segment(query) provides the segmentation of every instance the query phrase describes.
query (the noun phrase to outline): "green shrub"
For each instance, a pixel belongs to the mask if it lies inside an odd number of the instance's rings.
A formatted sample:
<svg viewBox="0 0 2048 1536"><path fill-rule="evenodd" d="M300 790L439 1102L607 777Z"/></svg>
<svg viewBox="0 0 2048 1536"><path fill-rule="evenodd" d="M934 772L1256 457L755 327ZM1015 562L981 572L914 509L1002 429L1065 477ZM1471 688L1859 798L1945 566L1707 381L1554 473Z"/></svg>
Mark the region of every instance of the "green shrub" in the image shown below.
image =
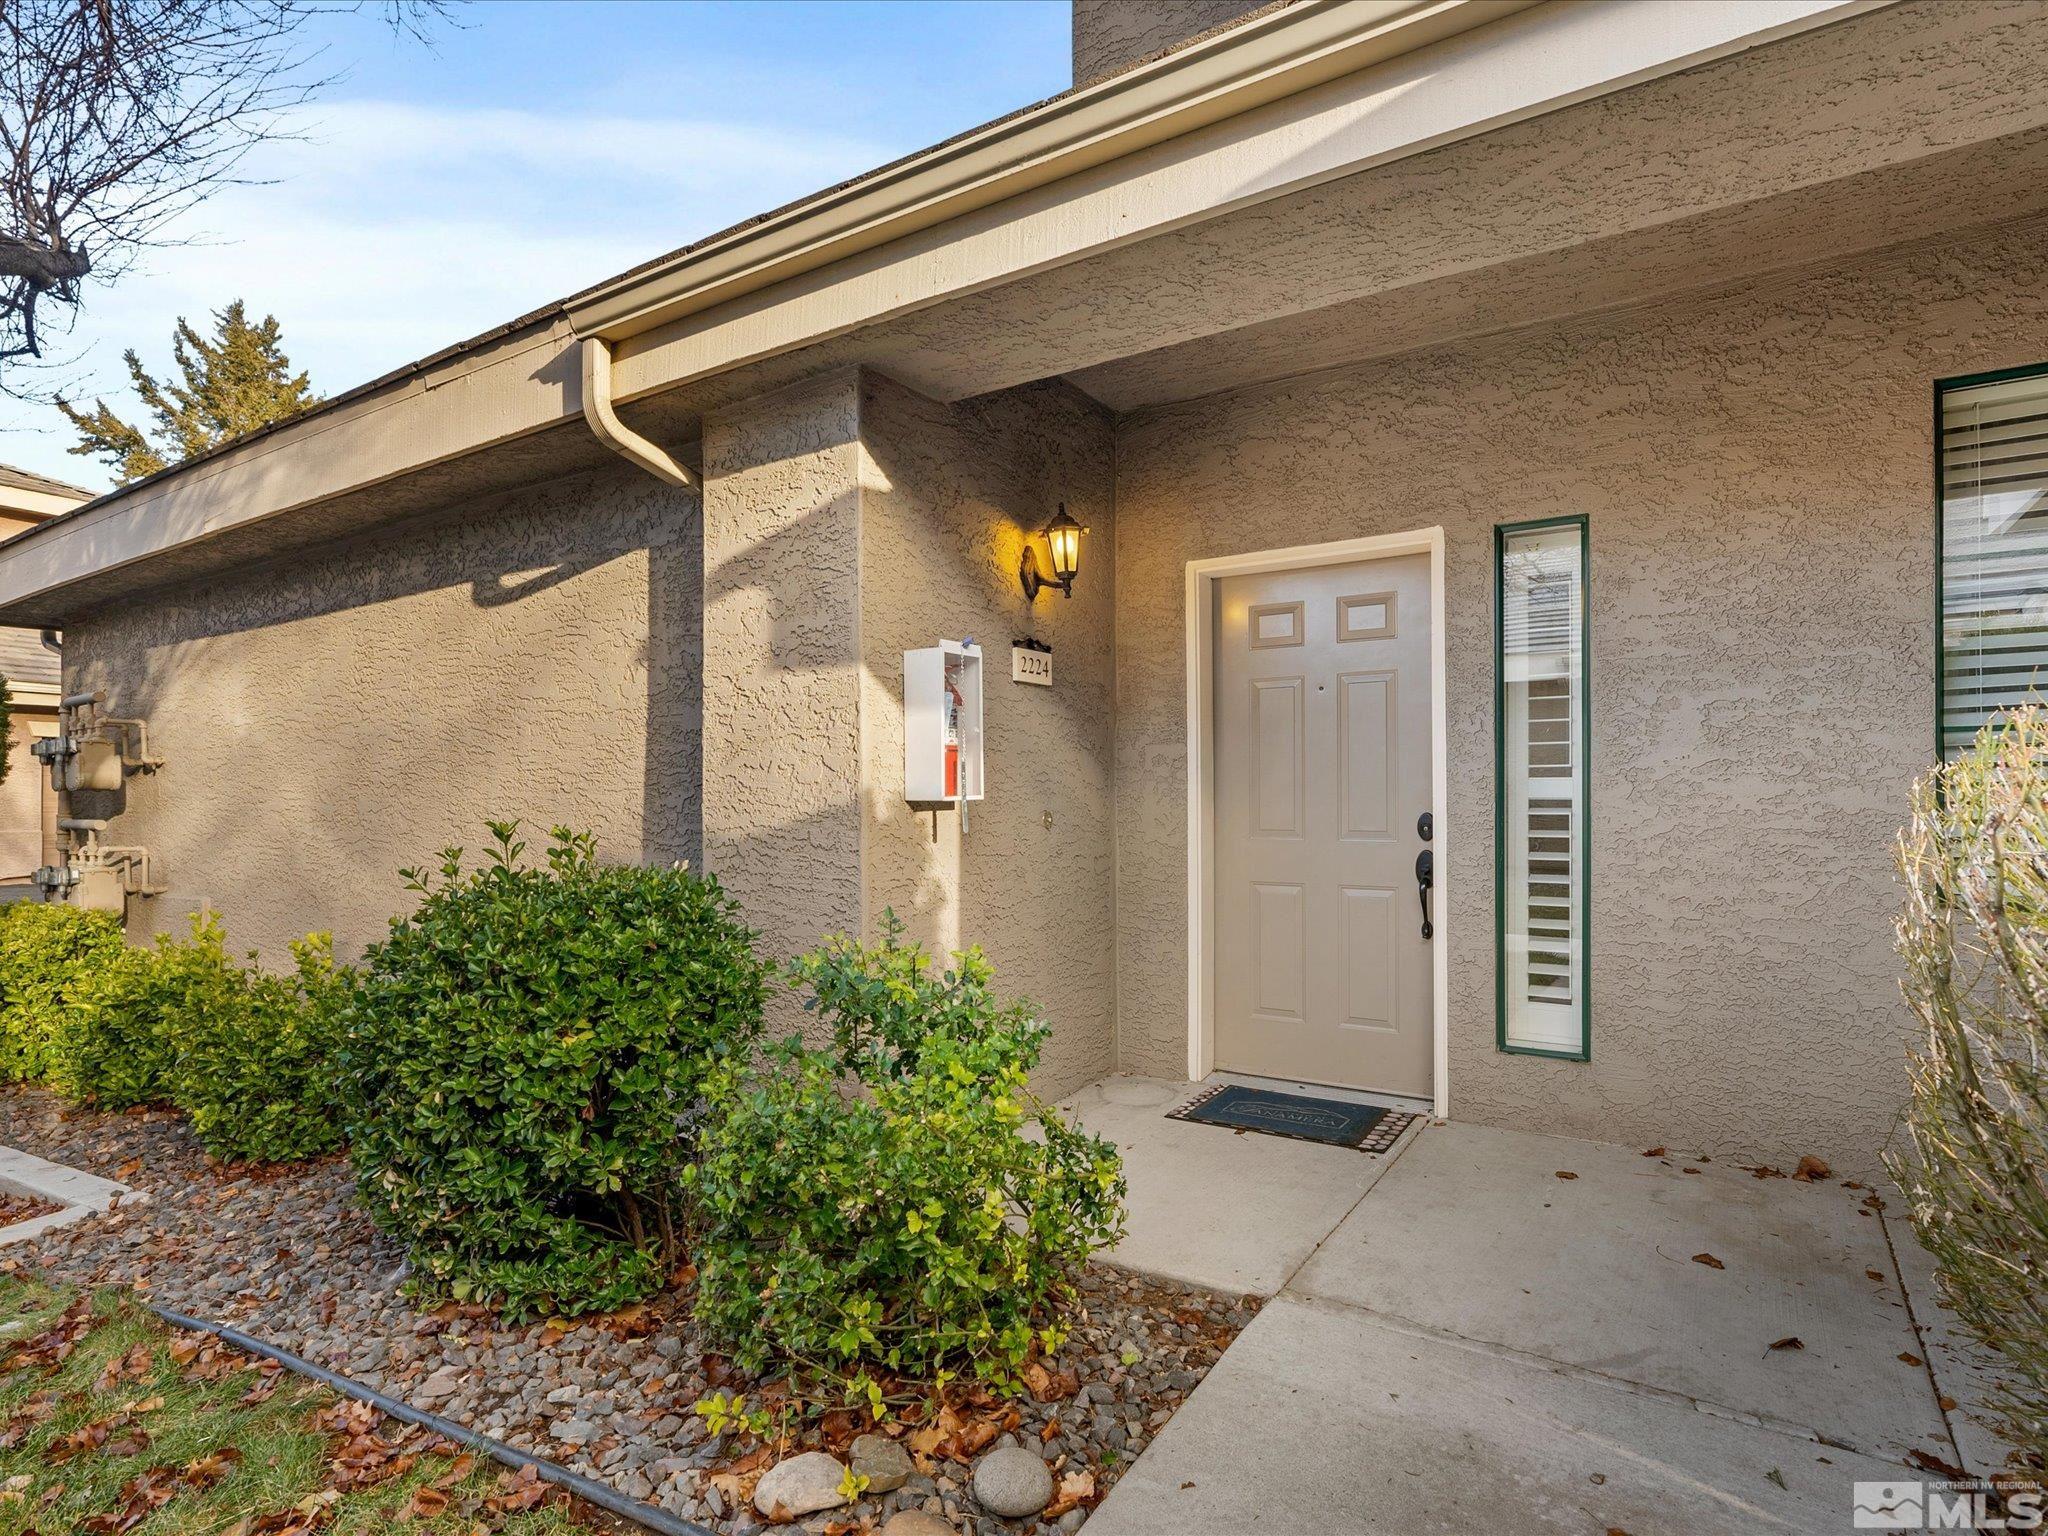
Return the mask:
<svg viewBox="0 0 2048 1536"><path fill-rule="evenodd" d="M239 965L226 955L218 923L204 929L195 921L194 954L186 957L194 982L168 1020L176 1058L173 1073L174 1098L207 1152L222 1160L301 1161L339 1149L342 1141L336 1080L340 1015L347 974L333 965L330 936L318 932L292 942L293 970L279 975Z"/></svg>
<svg viewBox="0 0 2048 1536"><path fill-rule="evenodd" d="M790 1367L803 1390L875 1394L879 1372L932 1380L942 1371L967 1372L1006 1388L1037 1349L1053 1342L1075 1271L1093 1250L1121 1236L1124 1182L1113 1146L1070 1127L1026 1088L1047 1031L1024 1004L1001 1006L990 995L991 968L975 949L956 956L956 969L936 975L890 913L877 947L836 938L792 968L835 1036L831 1050L811 1049L798 1037L769 1048L761 1062L727 1061L711 1081L693 1184L700 1202L699 1319L745 1368Z"/></svg>
<svg viewBox="0 0 2048 1536"><path fill-rule="evenodd" d="M187 943L161 933L150 946L123 948L82 981L73 994L51 1040L48 1075L52 1086L72 1100L110 1110L171 1100L174 1096L175 1032L184 1017L213 1011L240 991L240 972L224 952L219 918L197 911L191 915L191 939Z"/></svg>
<svg viewBox="0 0 2048 1536"><path fill-rule="evenodd" d="M343 1076L349 1137L364 1199L385 1229L408 1246L418 1291L494 1303L513 1316L613 1308L658 1288L678 1254L674 1199L690 1149L685 1127L706 1074L727 1055L744 1055L758 1035L766 976L736 907L715 881L682 870L600 865L591 838L556 828L544 869L523 865L515 824L491 823L494 842L481 869L464 870L461 850L447 850L437 878L405 871L421 902L365 956L348 1004Z"/></svg>
<svg viewBox="0 0 2048 1536"><path fill-rule="evenodd" d="M120 921L110 913L86 911L64 902L17 902L0 911L0 1082L40 1081L48 1072L50 1044L77 991L125 949Z"/></svg>
<svg viewBox="0 0 2048 1536"><path fill-rule="evenodd" d="M2040 1464L2048 1463L2048 711L2031 705L1980 731L1972 750L1915 785L1912 823L1900 841L1900 865L1909 895L1896 932L1906 971L1903 989L1925 1033L1913 1057L1907 1150L1888 1159L1921 1242L1935 1258L1944 1302L1980 1342L1999 1356L2001 1389L1992 1404L2005 1434Z"/></svg>

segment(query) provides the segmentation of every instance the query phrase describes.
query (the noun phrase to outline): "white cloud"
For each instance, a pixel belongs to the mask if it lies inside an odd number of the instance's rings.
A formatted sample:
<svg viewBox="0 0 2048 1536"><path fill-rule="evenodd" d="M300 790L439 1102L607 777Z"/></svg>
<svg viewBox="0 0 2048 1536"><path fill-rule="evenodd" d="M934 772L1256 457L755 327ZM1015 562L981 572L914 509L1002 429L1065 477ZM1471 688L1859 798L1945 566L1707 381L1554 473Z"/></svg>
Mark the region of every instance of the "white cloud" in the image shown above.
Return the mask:
<svg viewBox="0 0 2048 1536"><path fill-rule="evenodd" d="M228 188L186 218L175 234L193 242L152 251L116 287L92 292L70 350L86 350L72 390L135 411L119 357L131 345L153 370L168 367L168 337L178 314L194 320L236 296L281 321L287 350L324 394L340 391L745 217L838 181L889 157L885 148L862 140L684 117L558 115L518 108L450 108L356 99L321 105L299 140L268 145L249 170L265 184ZM65 452L72 434L54 410L9 402L0 408L0 460L95 486L108 483L97 466Z"/></svg>

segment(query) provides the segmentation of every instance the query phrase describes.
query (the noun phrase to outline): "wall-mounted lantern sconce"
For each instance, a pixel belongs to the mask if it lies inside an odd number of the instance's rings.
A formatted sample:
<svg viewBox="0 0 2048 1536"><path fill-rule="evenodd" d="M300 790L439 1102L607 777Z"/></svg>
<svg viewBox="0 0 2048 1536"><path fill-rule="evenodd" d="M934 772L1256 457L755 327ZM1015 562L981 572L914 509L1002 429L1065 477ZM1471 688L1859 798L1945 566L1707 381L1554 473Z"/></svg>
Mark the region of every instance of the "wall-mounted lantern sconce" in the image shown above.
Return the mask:
<svg viewBox="0 0 2048 1536"><path fill-rule="evenodd" d="M1049 578L1041 572L1032 543L1025 543L1020 562L1019 579L1027 601L1034 601L1042 588L1056 584L1064 595L1070 598L1074 579L1078 569L1080 538L1089 530L1071 519L1062 501L1055 517L1042 531L1049 551L1052 574Z"/></svg>

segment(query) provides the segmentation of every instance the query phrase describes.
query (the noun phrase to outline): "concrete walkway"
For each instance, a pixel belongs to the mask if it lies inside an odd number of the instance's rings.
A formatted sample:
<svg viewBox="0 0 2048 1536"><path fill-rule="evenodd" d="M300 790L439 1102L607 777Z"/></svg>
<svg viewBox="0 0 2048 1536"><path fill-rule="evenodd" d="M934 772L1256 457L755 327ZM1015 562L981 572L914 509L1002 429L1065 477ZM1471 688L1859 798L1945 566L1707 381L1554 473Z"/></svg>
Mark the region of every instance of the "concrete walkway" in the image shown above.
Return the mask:
<svg viewBox="0 0 2048 1536"><path fill-rule="evenodd" d="M1972 1401L1981 1389L1924 1288L1930 1276L1903 1220L1874 1209L1869 1191L1754 1177L1736 1168L1563 1139L1458 1125L1428 1126L1382 1159L1179 1122L1141 1123L1136 1101L1163 1087L1147 1114L1154 1119L1192 1089L1116 1078L1076 1099L1082 1120L1124 1145L1134 1221L1118 1263L1274 1297L1088 1523L1091 1536L1175 1536L1203 1532L1323 1532L1714 1533L1850 1531L1855 1482L1923 1478L1912 1457L1988 1472L2003 1452L1942 1397Z"/></svg>

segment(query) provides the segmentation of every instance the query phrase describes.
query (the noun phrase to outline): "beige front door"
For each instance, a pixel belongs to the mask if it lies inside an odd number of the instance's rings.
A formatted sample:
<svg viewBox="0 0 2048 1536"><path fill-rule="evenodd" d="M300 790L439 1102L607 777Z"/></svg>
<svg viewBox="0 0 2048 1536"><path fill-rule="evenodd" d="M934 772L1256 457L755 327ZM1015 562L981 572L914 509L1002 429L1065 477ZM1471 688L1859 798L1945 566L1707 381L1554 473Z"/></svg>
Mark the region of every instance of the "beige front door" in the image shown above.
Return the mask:
<svg viewBox="0 0 2048 1536"><path fill-rule="evenodd" d="M1405 556L1222 579L1213 586L1214 1060L1219 1069L1419 1096L1432 1093L1433 972L1417 883L1418 818L1431 807L1430 590L1427 556Z"/></svg>

